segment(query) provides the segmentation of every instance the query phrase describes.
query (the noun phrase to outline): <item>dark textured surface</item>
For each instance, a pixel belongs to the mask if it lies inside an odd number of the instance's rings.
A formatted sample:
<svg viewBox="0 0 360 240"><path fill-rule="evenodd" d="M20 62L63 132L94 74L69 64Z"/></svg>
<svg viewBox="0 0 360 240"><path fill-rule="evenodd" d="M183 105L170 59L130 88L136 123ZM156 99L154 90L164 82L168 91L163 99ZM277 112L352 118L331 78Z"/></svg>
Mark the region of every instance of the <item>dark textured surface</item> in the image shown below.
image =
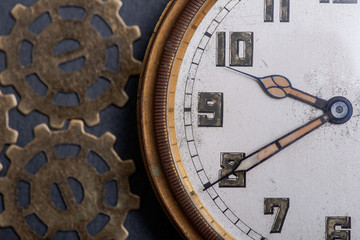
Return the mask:
<svg viewBox="0 0 360 240"><path fill-rule="evenodd" d="M94 127L85 129L86 131L95 135L100 136L108 130L117 137L117 141L114 147L119 156L123 159L133 159L137 167L137 171L130 179L131 191L141 197L141 205L140 210L130 212L124 226L129 232L129 239L133 240L138 239L181 239L163 212L152 190L144 168L138 141L136 107L136 99L138 84L138 77L132 77L129 81L126 87L126 91L130 98L129 102L123 109L119 109L113 106L108 107L100 113L101 123ZM134 54L135 58L142 61L144 56L147 45L157 21L168 1L169 0L124 0L120 13L122 17L127 25L139 25L142 35L141 39L134 43ZM24 146L33 139L33 134L32 129L40 123L48 123L48 117L35 112L25 116L15 109L10 112L10 126L20 132L17 145ZM8 35L14 23L14 19L10 15L10 11L18 2L28 6L32 5L37 0L0 0L0 35ZM0 239L12 240L17 238L12 234L10 229L0 229ZM5 149L1 153L1 161L7 169L9 162L4 155ZM14 88L0 86L3 93L15 93ZM0 71L4 69L4 61L0 53ZM70 239L62 236L57 239ZM65 127L67 129L68 122ZM0 176L4 176L4 172Z"/></svg>

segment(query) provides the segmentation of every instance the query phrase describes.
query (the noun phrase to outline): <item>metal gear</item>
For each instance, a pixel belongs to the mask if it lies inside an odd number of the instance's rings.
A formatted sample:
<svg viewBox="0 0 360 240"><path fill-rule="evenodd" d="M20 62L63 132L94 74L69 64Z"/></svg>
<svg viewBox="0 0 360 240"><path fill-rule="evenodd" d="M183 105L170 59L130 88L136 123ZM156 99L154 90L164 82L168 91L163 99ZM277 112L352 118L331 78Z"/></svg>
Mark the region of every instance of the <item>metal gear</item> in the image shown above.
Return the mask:
<svg viewBox="0 0 360 240"><path fill-rule="evenodd" d="M4 211L0 215L0 227L7 227L11 226L21 239L53 239L57 231L76 231L80 239L125 239L128 234L123 225L128 211L139 207L139 198L131 193L128 178L135 170L135 166L132 160L122 161L117 155L112 147L116 139L109 131L99 138L84 132L84 123L79 120L72 120L67 130L51 132L44 123L34 128L34 140L22 148L14 145L10 146L6 153L11 163L5 177L0 179L0 192L3 198ZM88 234L87 225L100 213L107 215L110 219L106 226L97 234L92 237ZM33 213L47 226L47 230L42 237L34 232L24 219ZM110 181L117 181L117 201L112 207L105 203L105 184ZM50 199L50 188L54 183L58 184L66 206L66 210L59 210ZM59 157L54 149L56 146L69 144L81 147L76 157ZM100 174L93 165L87 162L87 157L90 152L94 152L104 160L108 167L108 171ZM30 185L29 202L24 206L19 204L17 189L20 181L26 182ZM26 167L29 163L38 153L44 153L48 161L35 172L26 172ZM68 178L74 178L82 184L84 194L81 202L77 203L68 183Z"/></svg>
<svg viewBox="0 0 360 240"><path fill-rule="evenodd" d="M9 127L8 122L9 118L8 115L8 111L13 108L16 107L17 103L15 96L15 95L11 94L3 95L0 90L0 137L1 135L0 142L0 150L2 150L5 144L11 144L16 142L17 141L18 133L17 131L10 128ZM0 171L1 171L3 167L1 163L0 164Z"/></svg>
<svg viewBox="0 0 360 240"><path fill-rule="evenodd" d="M122 3L118 0L40 0L28 8L18 3L10 12L16 21L10 35L0 37L0 49L6 53L7 61L7 69L0 74L0 82L5 85L13 85L21 97L18 108L22 113L29 114L33 109L49 116L51 127L61 129L67 119L83 119L88 126L93 126L99 123L99 112L111 104L122 107L127 103L128 97L124 90L129 77L140 73L141 63L134 59L132 43L141 36L138 26L126 26L119 14ZM55 56L52 51L58 42L66 39L72 39L81 43L78 49ZM88 96L87 89L95 83L101 77L110 81L109 87L99 96L93 99ZM54 104L54 97L59 93L75 93L79 101L79 105L71 106L66 106ZM91 22L94 16L100 16L108 25L113 33L110 37L104 38L92 27ZM106 68L106 49L113 46L117 46L119 60L116 73ZM59 8L70 6L84 9L85 13L81 20L67 19L62 19ZM71 73L63 72L57 67L61 64L81 57L85 57L86 61L78 72ZM29 30L29 26L37 19L48 12L52 23L37 35ZM24 40L33 44L32 63L26 66L21 65L20 52L21 45ZM26 76L36 74L47 88L46 96L41 96L33 90L26 80Z"/></svg>

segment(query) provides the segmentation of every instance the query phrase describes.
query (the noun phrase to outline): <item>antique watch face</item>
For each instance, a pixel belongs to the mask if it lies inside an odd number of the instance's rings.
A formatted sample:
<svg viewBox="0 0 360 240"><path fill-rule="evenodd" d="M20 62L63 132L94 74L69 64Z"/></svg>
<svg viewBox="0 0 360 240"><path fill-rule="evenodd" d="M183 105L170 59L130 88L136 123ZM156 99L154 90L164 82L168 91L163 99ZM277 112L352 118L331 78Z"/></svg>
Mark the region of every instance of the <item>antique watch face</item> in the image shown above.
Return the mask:
<svg viewBox="0 0 360 240"><path fill-rule="evenodd" d="M185 3L172 2L163 16L148 52L148 65L144 68L140 104L142 142L151 177L165 208L186 237L196 236L208 239L238 239L242 240L285 239L360 239L360 209L359 205L360 155L359 105L360 101L360 4L355 0L304 0L300 1L278 0L192 0ZM171 206L173 198L176 206Z"/></svg>

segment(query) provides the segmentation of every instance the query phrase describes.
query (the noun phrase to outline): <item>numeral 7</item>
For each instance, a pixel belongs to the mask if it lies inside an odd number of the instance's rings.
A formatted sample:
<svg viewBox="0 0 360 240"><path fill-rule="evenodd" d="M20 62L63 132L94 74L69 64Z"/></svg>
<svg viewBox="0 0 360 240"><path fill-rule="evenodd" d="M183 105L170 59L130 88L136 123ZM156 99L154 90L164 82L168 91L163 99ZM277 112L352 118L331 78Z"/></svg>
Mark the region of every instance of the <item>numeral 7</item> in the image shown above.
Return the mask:
<svg viewBox="0 0 360 240"><path fill-rule="evenodd" d="M269 215L273 215L274 213L275 208L277 208L277 210L274 222L271 229L270 233L281 233L282 228L289 208L289 198L265 198L264 201L264 214Z"/></svg>

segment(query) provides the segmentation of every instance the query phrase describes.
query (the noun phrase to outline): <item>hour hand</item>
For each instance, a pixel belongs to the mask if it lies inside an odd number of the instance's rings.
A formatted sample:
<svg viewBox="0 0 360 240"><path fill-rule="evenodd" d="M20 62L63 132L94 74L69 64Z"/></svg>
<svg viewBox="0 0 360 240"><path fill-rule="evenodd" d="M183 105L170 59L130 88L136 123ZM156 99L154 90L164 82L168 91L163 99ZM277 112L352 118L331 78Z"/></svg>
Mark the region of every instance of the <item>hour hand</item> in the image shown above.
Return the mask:
<svg viewBox="0 0 360 240"><path fill-rule="evenodd" d="M271 97L279 99L290 97L303 102L320 109L325 111L327 105L327 101L309 94L292 87L291 83L286 77L279 75L272 75L260 78L238 70L227 66L227 68L247 76L256 80L257 80L260 85L267 94Z"/></svg>

